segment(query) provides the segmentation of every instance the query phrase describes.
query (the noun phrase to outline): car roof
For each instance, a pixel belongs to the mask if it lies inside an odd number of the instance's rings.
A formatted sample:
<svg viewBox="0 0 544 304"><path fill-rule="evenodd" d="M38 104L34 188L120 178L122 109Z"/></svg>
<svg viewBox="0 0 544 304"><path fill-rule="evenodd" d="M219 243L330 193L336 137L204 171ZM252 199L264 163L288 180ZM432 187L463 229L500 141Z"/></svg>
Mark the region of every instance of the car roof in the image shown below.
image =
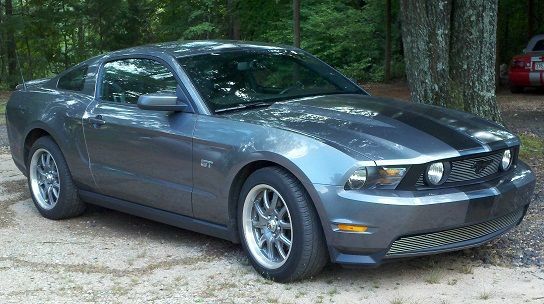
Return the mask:
<svg viewBox="0 0 544 304"><path fill-rule="evenodd" d="M291 46L254 42L249 42L233 40L195 40L191 41L176 41L153 44L129 48L109 53L111 55L134 53L146 53L165 52L169 53L175 57L180 57L201 54L217 53L236 50L253 50L257 51L276 50L296 50L296 48Z"/></svg>

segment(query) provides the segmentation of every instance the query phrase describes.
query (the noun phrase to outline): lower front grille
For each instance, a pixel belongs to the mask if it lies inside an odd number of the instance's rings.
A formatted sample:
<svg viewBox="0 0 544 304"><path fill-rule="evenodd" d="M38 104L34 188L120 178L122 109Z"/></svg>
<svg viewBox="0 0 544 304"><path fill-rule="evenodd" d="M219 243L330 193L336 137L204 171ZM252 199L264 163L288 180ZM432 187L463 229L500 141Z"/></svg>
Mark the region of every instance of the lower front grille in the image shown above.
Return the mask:
<svg viewBox="0 0 544 304"><path fill-rule="evenodd" d="M406 237L402 237L394 242L387 253L388 256L422 253L435 250L446 249L444 246L453 246L458 243L472 240L489 235L501 230L514 226L520 220L523 215L523 208L518 211L509 214L489 221L473 225L437 232Z"/></svg>

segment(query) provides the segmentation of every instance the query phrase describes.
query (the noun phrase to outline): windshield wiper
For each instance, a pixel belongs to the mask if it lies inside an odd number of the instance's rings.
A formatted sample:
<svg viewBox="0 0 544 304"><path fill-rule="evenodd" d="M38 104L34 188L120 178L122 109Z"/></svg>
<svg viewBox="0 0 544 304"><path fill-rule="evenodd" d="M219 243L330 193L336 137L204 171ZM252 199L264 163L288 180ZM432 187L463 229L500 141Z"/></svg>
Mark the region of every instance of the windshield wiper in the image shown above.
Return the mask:
<svg viewBox="0 0 544 304"><path fill-rule="evenodd" d="M215 113L219 113L224 112L241 110L258 108L262 107L266 107L270 106L276 102L255 102L253 103L244 103L236 105L236 106L225 108L215 110Z"/></svg>

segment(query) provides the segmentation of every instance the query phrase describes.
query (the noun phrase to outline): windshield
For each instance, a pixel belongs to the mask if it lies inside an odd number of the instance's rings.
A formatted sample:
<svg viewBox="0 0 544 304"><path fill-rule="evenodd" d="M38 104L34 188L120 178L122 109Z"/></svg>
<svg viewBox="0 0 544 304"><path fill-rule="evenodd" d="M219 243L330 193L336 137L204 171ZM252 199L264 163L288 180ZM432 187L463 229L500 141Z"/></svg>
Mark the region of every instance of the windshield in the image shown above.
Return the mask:
<svg viewBox="0 0 544 304"><path fill-rule="evenodd" d="M333 69L315 58L300 51L282 50L260 51L250 51L246 50L190 56L177 59L181 64L208 105L215 113L231 109L243 109L255 105L269 104L277 101L318 95L355 93L364 95L364 91Z"/></svg>

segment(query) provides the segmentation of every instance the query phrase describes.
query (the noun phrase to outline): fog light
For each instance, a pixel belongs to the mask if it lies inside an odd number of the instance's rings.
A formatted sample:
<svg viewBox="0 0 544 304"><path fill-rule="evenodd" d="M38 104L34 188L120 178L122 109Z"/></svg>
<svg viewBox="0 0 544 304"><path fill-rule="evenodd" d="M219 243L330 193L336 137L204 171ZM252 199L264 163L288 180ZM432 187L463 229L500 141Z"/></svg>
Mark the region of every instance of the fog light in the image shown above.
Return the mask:
<svg viewBox="0 0 544 304"><path fill-rule="evenodd" d="M338 224L337 226L340 231L355 232L363 232L367 231L368 227L366 226L353 225L343 224Z"/></svg>
<svg viewBox="0 0 544 304"><path fill-rule="evenodd" d="M503 151L503 154L501 162L501 170L506 171L509 169L512 163L512 153L510 149Z"/></svg>
<svg viewBox="0 0 544 304"><path fill-rule="evenodd" d="M445 181L446 169L446 165L442 162L437 162L429 165L426 172L426 180L428 184L433 185L439 185Z"/></svg>

